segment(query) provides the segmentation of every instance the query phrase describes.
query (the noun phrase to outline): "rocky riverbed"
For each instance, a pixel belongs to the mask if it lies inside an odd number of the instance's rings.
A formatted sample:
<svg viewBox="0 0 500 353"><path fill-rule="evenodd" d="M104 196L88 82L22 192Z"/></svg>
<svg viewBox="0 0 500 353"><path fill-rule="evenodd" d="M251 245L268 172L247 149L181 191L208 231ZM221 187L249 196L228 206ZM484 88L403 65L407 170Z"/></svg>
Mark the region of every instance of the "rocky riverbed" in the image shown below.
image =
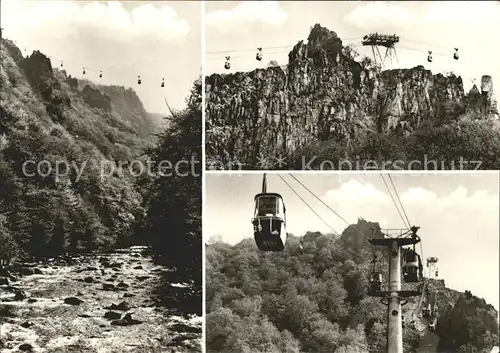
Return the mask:
<svg viewBox="0 0 500 353"><path fill-rule="evenodd" d="M56 259L42 264L23 264L17 274L0 276L0 352L5 353L17 352L52 353L153 353L157 352L166 353L201 352L201 337L202 317L198 314L185 313L185 303L200 301L190 283L176 283L168 279L175 278L175 271L155 264L144 247L132 247L105 255L74 257L64 261Z"/></svg>

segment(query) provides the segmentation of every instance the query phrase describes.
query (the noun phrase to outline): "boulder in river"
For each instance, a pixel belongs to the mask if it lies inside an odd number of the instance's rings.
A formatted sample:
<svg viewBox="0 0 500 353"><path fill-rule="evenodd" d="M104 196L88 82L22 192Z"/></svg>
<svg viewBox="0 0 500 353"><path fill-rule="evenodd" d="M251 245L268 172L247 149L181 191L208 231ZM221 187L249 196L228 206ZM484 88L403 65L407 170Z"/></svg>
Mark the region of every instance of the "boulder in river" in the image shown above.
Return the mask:
<svg viewBox="0 0 500 353"><path fill-rule="evenodd" d="M75 297L69 297L63 300L65 304L74 305L79 305L83 303L84 302L80 299Z"/></svg>
<svg viewBox="0 0 500 353"><path fill-rule="evenodd" d="M24 344L23 344L19 346L19 350L25 352L32 352L33 348L31 344L26 343Z"/></svg>
<svg viewBox="0 0 500 353"><path fill-rule="evenodd" d="M94 282L94 278L90 276L84 278L84 282L88 283L92 283Z"/></svg>
<svg viewBox="0 0 500 353"><path fill-rule="evenodd" d="M103 283L103 290L110 291L115 291L118 289L113 285L115 284Z"/></svg>
<svg viewBox="0 0 500 353"><path fill-rule="evenodd" d="M112 320L116 320L121 318L121 314L111 311L109 311L104 314L104 318Z"/></svg>
<svg viewBox="0 0 500 353"><path fill-rule="evenodd" d="M19 325L24 328L28 328L34 325L34 323L30 321L25 321L27 322L23 322L22 324Z"/></svg>
<svg viewBox="0 0 500 353"><path fill-rule="evenodd" d="M129 286L129 285L123 282L121 282L117 284L117 287L122 288L128 288Z"/></svg>
<svg viewBox="0 0 500 353"><path fill-rule="evenodd" d="M15 293L14 300L17 301L21 301L27 298L26 293L20 290L17 290Z"/></svg>
<svg viewBox="0 0 500 353"><path fill-rule="evenodd" d="M126 313L123 318L118 320L115 320L111 322L111 325L116 326L129 326L133 325L140 324L143 322L132 318L131 314L130 313Z"/></svg>
<svg viewBox="0 0 500 353"><path fill-rule="evenodd" d="M126 311L130 309L130 307L127 302L123 301L117 305L116 304L112 304L112 305L106 308L106 309L113 310L117 310Z"/></svg>

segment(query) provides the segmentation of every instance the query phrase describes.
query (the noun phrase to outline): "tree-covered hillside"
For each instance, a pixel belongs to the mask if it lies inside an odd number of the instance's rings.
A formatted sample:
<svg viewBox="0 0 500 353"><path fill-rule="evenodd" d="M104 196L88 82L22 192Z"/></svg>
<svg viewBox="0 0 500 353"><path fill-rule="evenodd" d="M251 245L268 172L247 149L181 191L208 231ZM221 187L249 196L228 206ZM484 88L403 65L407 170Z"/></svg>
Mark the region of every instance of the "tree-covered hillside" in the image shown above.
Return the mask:
<svg viewBox="0 0 500 353"><path fill-rule="evenodd" d="M386 307L380 303L380 299L367 296L368 277L374 252L366 243L362 243L357 229L368 238L377 237L380 231L378 224L360 219L356 225L349 226L340 237L309 232L302 237L289 236L286 249L281 253L270 253L260 252L252 239L246 239L234 246L215 241L206 246L207 352L222 353L254 352L366 353L385 352L386 338ZM443 352L489 352L494 344L498 344L498 327L495 309L481 299L445 288L440 281L430 285L439 287L445 293L438 303L441 315L437 333L441 339L440 344ZM403 330L405 352L416 352L420 342L419 327L407 325ZM417 308L418 299L414 298L403 309L403 315L410 317ZM375 253L380 261L380 270L386 274L385 252L377 249Z"/></svg>
<svg viewBox="0 0 500 353"><path fill-rule="evenodd" d="M172 114L166 129L154 124L155 120L147 113L133 90L115 86L106 88L87 81L78 80L57 69L53 69L50 60L41 52L35 51L26 58L10 40L2 39L1 43L0 176L0 260L7 262L54 257L67 253L104 251L133 244L152 244L153 251L163 257L162 263L177 268L183 277L194 279L201 286L201 177L195 175L187 166L169 176L158 175L158 164L163 160L171 161L173 168L182 158L201 160L201 82L195 82L185 110ZM187 169L188 176L178 175Z"/></svg>

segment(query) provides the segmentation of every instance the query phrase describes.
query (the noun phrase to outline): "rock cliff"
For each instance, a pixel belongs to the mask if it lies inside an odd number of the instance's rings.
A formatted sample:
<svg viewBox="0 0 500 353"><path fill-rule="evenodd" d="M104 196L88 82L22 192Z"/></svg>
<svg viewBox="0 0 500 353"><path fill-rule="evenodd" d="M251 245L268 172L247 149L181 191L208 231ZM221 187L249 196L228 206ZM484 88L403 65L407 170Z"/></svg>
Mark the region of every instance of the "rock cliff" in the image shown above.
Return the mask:
<svg viewBox="0 0 500 353"><path fill-rule="evenodd" d="M474 119L487 119L498 115L490 76L483 76L480 93L476 86L469 94L465 94L462 79L454 75L433 74L422 66L412 68L381 71L367 57L359 61L351 48L344 45L336 33L316 24L310 32L307 43L300 40L289 53L289 62L285 68L274 66L245 73L239 72L232 74L214 74L206 78L206 100L207 158L225 162L236 160L248 166L271 168L270 164L256 165L265 157L288 156L300 148L317 141L335 140L341 143L350 144L352 139L368 133L410 135L428 121L444 124L475 112Z"/></svg>

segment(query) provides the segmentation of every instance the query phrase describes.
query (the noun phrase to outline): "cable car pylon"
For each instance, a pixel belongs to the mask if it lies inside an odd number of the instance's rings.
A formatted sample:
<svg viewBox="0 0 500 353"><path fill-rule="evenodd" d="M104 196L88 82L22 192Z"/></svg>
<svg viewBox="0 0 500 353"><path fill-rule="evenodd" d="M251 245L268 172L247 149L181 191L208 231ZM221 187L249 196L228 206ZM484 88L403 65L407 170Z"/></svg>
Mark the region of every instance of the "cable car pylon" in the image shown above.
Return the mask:
<svg viewBox="0 0 500 353"><path fill-rule="evenodd" d="M384 63L386 58L389 57L392 64L392 59L394 55L397 62L397 57L396 50L394 45L399 42L400 38L396 35L388 35L376 33L370 33L372 34L365 35L361 43L364 46L371 46L373 55L374 61L382 66ZM383 59L381 55L379 49L380 46L385 47L386 51ZM378 59L375 53L375 49L378 54Z"/></svg>
<svg viewBox="0 0 500 353"><path fill-rule="evenodd" d="M388 290L382 291L370 291L369 296L381 297L381 302L388 307L387 334L387 353L403 353L402 318L401 307L407 303L407 300L402 303L402 299L422 295L421 291L405 290L401 290L401 259L402 247L419 243L420 239L417 234L419 227L413 226L409 230L399 229L400 235L396 237L391 237L388 233L382 238L373 238L368 241L375 246L386 246L389 250L389 279ZM413 283L415 276L405 276L405 281Z"/></svg>

